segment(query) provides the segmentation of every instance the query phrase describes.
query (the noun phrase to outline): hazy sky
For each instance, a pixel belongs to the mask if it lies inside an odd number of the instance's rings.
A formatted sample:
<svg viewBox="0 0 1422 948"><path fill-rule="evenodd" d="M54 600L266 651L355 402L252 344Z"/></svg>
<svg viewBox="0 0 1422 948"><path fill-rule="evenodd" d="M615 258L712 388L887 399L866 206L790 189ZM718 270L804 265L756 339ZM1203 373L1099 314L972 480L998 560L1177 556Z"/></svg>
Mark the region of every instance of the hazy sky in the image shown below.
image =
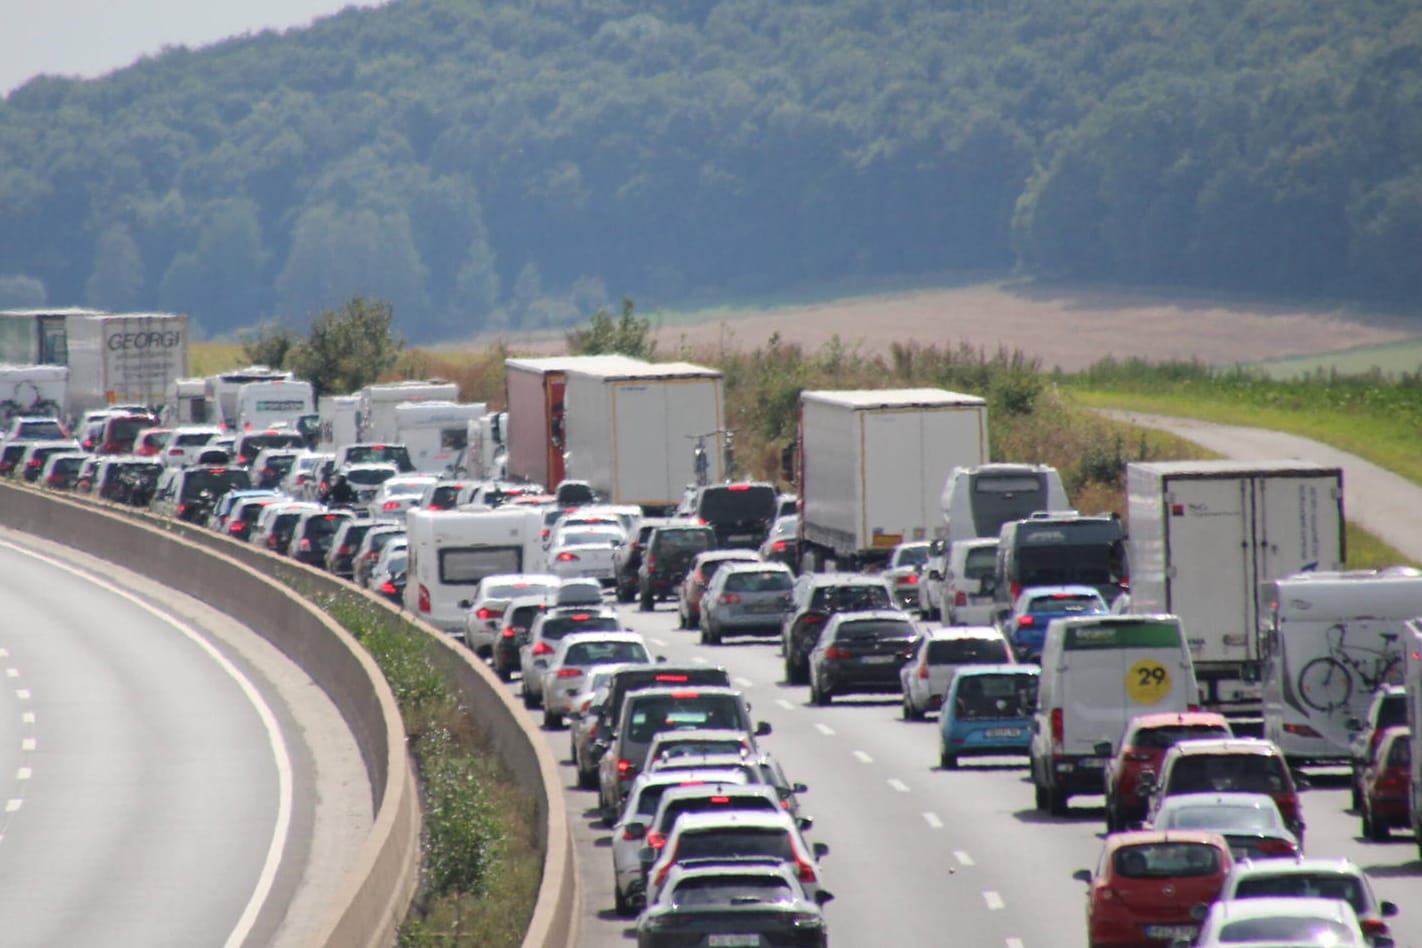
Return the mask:
<svg viewBox="0 0 1422 948"><path fill-rule="evenodd" d="M200 47L228 37L269 28L282 29L309 24L314 18L335 13L349 6L375 6L383 0L0 0L0 95L7 94L28 79L42 73L92 78L129 64L144 55L158 52L165 46Z"/></svg>

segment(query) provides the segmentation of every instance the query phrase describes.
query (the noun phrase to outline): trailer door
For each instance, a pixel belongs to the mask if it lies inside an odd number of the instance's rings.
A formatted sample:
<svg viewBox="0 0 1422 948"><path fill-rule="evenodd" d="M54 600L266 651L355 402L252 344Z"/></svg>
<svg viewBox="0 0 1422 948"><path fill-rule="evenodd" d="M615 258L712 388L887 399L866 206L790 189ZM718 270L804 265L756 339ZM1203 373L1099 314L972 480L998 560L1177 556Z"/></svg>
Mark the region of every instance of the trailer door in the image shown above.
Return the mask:
<svg viewBox="0 0 1422 948"><path fill-rule="evenodd" d="M1247 630L1255 627L1254 608L1259 577L1255 565L1253 495L1248 478L1171 479L1166 494L1166 520L1165 537L1167 569L1163 610L1182 617L1195 662L1241 662L1250 656Z"/></svg>

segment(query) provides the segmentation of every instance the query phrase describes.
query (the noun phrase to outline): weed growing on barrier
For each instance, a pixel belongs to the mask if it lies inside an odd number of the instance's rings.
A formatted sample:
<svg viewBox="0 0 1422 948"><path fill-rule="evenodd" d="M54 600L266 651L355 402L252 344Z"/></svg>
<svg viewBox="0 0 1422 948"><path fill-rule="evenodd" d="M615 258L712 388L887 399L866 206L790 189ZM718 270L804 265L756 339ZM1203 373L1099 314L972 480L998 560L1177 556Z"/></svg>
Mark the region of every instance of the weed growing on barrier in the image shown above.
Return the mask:
<svg viewBox="0 0 1422 948"><path fill-rule="evenodd" d="M362 643L383 671L398 702L418 772L424 824L421 889L399 935L404 948L456 948L460 946L499 948L520 944L533 910L540 880L541 859L535 843L536 811L534 800L511 781L427 656L426 645L380 610L353 594L320 598L317 603Z"/></svg>

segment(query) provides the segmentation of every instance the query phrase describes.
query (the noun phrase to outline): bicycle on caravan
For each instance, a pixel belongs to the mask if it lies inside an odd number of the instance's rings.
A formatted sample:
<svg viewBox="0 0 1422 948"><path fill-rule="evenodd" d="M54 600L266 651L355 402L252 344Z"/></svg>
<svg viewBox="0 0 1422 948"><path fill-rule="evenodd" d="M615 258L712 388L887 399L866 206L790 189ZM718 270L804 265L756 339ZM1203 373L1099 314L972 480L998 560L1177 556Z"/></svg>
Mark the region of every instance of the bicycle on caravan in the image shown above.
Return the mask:
<svg viewBox="0 0 1422 948"><path fill-rule="evenodd" d="M693 451L693 468L696 486L701 487L709 486L711 482L710 473L710 457L707 451L707 440L718 435L722 436L722 465L725 478L729 480L733 478L734 462L734 429L717 429L703 434L686 436L696 442Z"/></svg>
<svg viewBox="0 0 1422 948"><path fill-rule="evenodd" d="M1365 694L1371 694L1384 684L1401 684L1402 654L1396 644L1399 633L1381 632L1382 647L1378 648L1347 643L1347 623L1335 623L1324 634L1329 653L1314 658L1304 665L1298 676L1298 688L1301 699L1310 707L1324 713L1330 713L1348 705L1353 694L1355 675Z"/></svg>

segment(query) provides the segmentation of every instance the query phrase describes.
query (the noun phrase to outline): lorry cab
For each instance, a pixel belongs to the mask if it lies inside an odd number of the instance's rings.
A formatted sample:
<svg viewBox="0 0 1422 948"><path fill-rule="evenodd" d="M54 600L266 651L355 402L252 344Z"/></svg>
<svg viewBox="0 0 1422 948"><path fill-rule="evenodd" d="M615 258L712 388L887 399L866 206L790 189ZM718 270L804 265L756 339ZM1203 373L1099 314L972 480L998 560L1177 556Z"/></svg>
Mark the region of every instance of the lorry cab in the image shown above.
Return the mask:
<svg viewBox="0 0 1422 948"><path fill-rule="evenodd" d="M1179 618L1169 615L1099 615L1056 619L1049 625L1041 656L1041 679L1032 727L1031 768L1037 807L1061 815L1071 795L1101 793L1104 768L1116 742L1131 719L1145 713L1197 710L1199 697L1189 646Z"/></svg>
<svg viewBox="0 0 1422 948"><path fill-rule="evenodd" d="M408 579L404 595L405 607L446 634L462 637L470 597L481 580L495 574L544 573L544 557L541 541L541 517L536 509L512 506L499 509L476 511L433 511L414 509L406 513L409 548Z"/></svg>

